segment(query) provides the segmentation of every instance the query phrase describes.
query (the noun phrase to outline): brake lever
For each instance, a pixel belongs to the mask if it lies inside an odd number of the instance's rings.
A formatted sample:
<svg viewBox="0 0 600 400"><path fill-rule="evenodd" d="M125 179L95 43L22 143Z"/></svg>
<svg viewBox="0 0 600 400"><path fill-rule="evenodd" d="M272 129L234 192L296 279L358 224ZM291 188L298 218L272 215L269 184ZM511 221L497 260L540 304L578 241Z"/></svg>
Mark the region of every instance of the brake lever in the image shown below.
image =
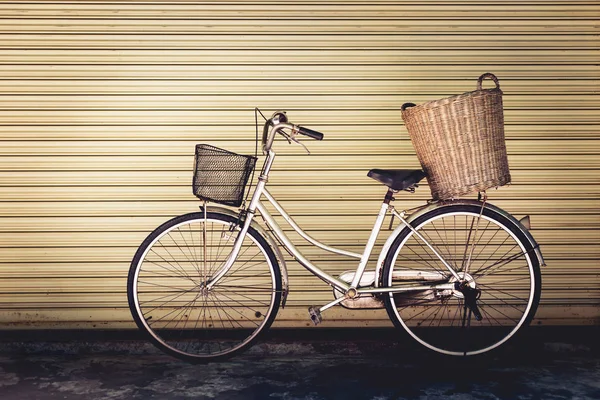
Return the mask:
<svg viewBox="0 0 600 400"><path fill-rule="evenodd" d="M289 142L287 143L292 144L292 140L291 136L286 133L282 130L281 129L280 134Z"/></svg>
<svg viewBox="0 0 600 400"><path fill-rule="evenodd" d="M288 140L289 144L293 144L291 143L293 142L299 145L304 148L308 155L310 155L311 154L309 150L303 143L296 139L297 134L297 130L292 130L291 134L289 135L281 130L281 134Z"/></svg>
<svg viewBox="0 0 600 400"><path fill-rule="evenodd" d="M311 154L308 148L301 142L294 137L289 138L294 142L303 147L309 156Z"/></svg>

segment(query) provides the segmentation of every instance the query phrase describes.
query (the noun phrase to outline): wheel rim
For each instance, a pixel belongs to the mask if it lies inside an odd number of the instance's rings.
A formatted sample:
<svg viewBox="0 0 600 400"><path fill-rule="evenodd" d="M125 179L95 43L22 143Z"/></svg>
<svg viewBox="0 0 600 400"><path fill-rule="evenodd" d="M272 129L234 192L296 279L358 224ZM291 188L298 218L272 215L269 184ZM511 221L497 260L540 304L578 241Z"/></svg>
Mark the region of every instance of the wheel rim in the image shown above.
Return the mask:
<svg viewBox="0 0 600 400"><path fill-rule="evenodd" d="M147 247L139 259L133 281L134 304L139 320L154 340L176 355L200 359L223 356L245 347L270 321L279 291L273 265L267 252L257 240L248 233L245 237L238 258L226 275L208 291L205 285L206 279L216 272L225 262L231 250L238 231L230 232L231 223L214 219L207 219L206 236L206 248L203 239L203 219L195 219L182 222L171 227L156 237Z"/></svg>
<svg viewBox="0 0 600 400"><path fill-rule="evenodd" d="M427 218L415 228L442 255L451 266L458 266L458 276L467 277L470 287L481 290L481 296L477 302L483 318L478 322L464 305L464 298L457 290L427 291L404 296L400 295L390 296L390 304L400 324L416 340L425 346L438 352L451 355L474 355L489 351L499 346L512 337L527 320L534 301L535 288L534 271L531 259L524 245L512 231L495 219L483 214L468 211L442 213L431 218ZM394 256L386 279L388 285L392 285L392 271L411 270L427 271L446 276L445 282L456 280L431 251L413 232L409 232L403 239ZM394 284L417 284L415 281L395 282ZM470 264L466 276L465 272L470 255Z"/></svg>

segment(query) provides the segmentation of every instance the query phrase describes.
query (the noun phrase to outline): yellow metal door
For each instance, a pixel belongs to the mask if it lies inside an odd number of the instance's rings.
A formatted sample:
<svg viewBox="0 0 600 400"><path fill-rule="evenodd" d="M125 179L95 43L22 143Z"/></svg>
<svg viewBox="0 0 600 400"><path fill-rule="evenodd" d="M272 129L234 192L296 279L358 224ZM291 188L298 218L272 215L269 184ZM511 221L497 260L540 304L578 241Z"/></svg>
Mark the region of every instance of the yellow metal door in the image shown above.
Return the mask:
<svg viewBox="0 0 600 400"><path fill-rule="evenodd" d="M250 155L254 150L254 106L267 111L286 109L291 120L326 133L324 142L308 142L312 155L307 157L301 148L277 144L279 155L269 184L272 192L311 235L329 244L360 253L386 189L365 176L370 168L418 168L418 163L400 117L399 106L408 101L418 103L472 90L480 73L494 72L500 79L504 95L507 142L514 184L489 193L491 202L517 215L531 214L534 232L549 265L543 269L543 294L536 322L546 324L597 324L599 320L600 201L600 156L598 4L585 1L444 1L432 3L378 2L229 1L225 3L196 1L165 1L7 2L0 5L0 328L134 328L126 301L126 278L130 260L144 237L167 218L198 209L190 188L194 145L203 142ZM306 308L331 301L331 289L289 260L291 295L274 326L287 327L310 325ZM324 326L391 326L384 311L348 311L336 307L326 312ZM334 274L356 267L353 262L301 246L319 265ZM413 195L398 195L397 208L409 208L425 203L430 194L424 186Z"/></svg>

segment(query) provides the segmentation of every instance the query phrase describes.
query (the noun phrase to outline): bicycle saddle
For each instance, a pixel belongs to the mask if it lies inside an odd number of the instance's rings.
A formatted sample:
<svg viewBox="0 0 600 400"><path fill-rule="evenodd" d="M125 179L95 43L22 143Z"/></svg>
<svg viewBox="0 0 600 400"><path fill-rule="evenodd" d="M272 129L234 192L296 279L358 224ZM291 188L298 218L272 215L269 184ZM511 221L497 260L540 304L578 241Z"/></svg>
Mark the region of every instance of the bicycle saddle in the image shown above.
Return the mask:
<svg viewBox="0 0 600 400"><path fill-rule="evenodd" d="M393 190L398 191L403 190L412 186L422 180L426 176L423 170L390 169L390 170L385 169L372 169L368 172L367 176L387 186Z"/></svg>

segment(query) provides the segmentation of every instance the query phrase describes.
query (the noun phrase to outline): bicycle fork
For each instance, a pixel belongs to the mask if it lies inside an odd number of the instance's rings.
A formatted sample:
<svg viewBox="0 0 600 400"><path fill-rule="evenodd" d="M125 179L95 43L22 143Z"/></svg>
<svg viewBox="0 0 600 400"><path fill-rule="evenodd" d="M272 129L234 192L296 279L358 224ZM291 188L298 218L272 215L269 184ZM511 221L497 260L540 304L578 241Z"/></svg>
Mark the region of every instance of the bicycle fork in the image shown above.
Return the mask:
<svg viewBox="0 0 600 400"><path fill-rule="evenodd" d="M263 191L268 180L268 175L272 165L275 156L274 152L269 151L257 183L256 187L249 205L246 211L246 217L242 227L234 243L234 246L225 263L215 274L206 281L206 289L209 290L227 273L234 263L239 253L246 235L256 211L256 209Z"/></svg>

